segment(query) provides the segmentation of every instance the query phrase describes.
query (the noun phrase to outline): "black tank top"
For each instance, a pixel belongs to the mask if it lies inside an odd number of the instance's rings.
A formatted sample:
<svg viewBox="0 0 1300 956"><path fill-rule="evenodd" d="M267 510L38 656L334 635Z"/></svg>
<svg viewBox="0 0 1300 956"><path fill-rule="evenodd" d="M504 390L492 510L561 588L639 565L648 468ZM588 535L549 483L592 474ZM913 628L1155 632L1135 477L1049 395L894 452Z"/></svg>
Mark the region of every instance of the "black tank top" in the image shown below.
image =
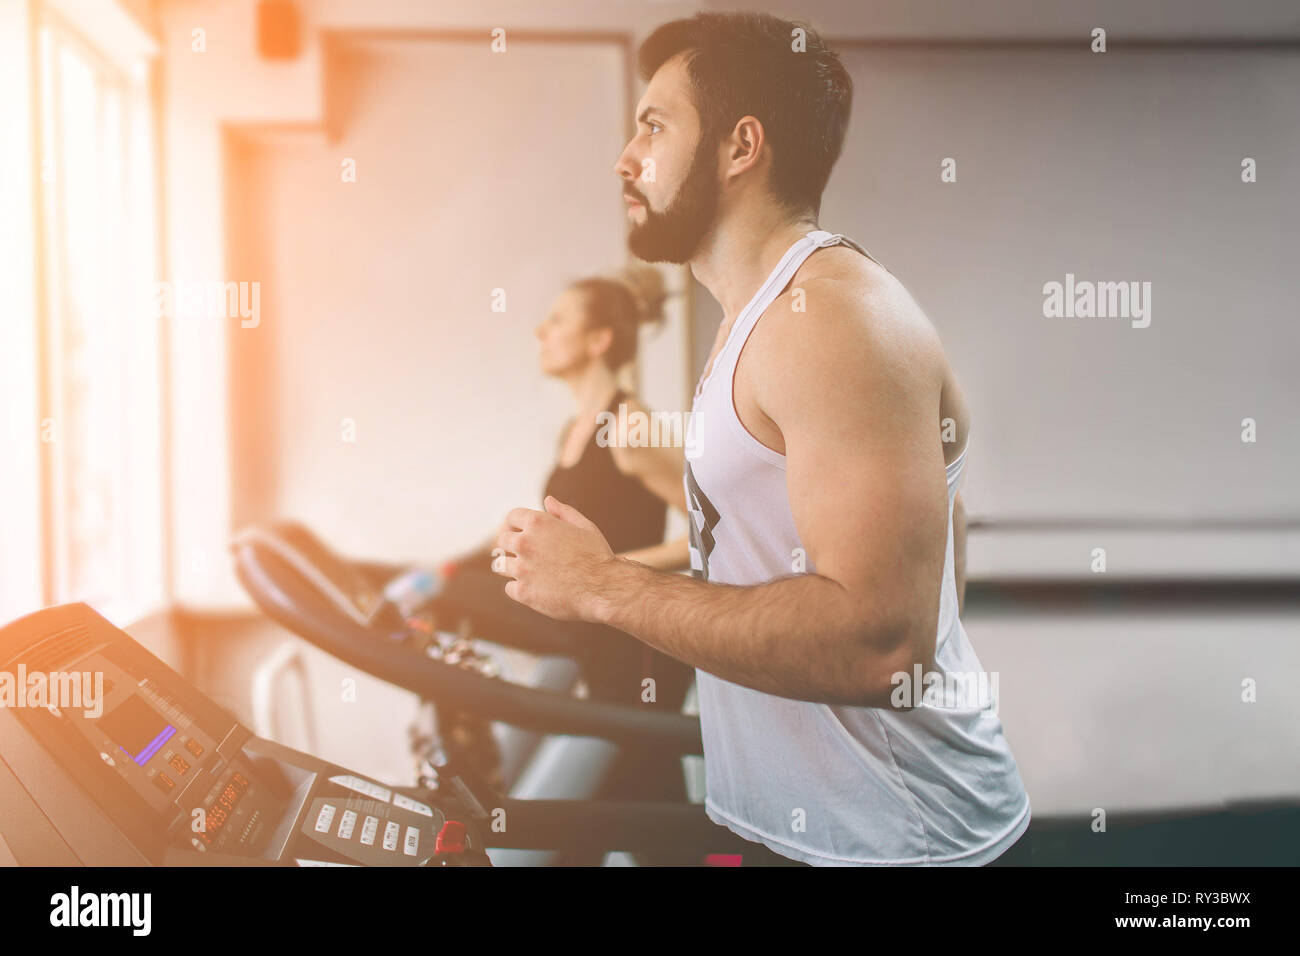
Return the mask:
<svg viewBox="0 0 1300 956"><path fill-rule="evenodd" d="M572 506L597 525L615 553L647 547L662 543L666 524L666 503L646 488L639 479L623 474L617 467L610 448L597 443L597 435L603 430L596 428L577 462L571 467L556 466L547 481L544 493ZM626 399L625 392L617 391L607 411L618 415L618 405Z"/></svg>

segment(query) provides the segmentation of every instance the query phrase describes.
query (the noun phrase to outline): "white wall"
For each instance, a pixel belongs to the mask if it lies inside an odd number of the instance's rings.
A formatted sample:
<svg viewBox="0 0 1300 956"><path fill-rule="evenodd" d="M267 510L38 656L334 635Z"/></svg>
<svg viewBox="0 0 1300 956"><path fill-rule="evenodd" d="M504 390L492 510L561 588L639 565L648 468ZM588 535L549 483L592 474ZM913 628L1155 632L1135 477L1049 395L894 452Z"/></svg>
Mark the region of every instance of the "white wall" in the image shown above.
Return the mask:
<svg viewBox="0 0 1300 956"><path fill-rule="evenodd" d="M181 0L158 5L161 54L161 116L165 267L161 282L241 281L226 262L221 126L229 122L318 122L321 114L320 46L310 31L301 58L289 63L261 61L255 54L255 4L246 0L219 2ZM227 607L246 603L231 570L226 548L231 534L228 351L229 321L212 317L174 320L170 326L172 505L170 533L174 567L174 596L178 603L195 609Z"/></svg>
<svg viewBox="0 0 1300 956"><path fill-rule="evenodd" d="M1076 605L1072 613L1016 608L983 611L962 617L983 668L998 677L999 715L1031 799L1034 817L1071 816L1088 820L1098 806L1109 813L1222 806L1225 801L1292 799L1300 792L1300 708L1288 677L1300 663L1295 641L1298 617L1293 608L1164 610L1123 613ZM1242 700L1245 679L1258 689L1255 700Z"/></svg>
<svg viewBox="0 0 1300 956"><path fill-rule="evenodd" d="M493 55L484 42L386 39L342 44L329 69L330 125L340 137L269 133L233 149L226 182L235 200L228 226L235 272L262 280L262 324L232 332L237 435L235 495L237 522L296 516L342 549L375 556L438 559L481 544L513 506L538 507L560 427L571 412L567 389L539 374L533 329L567 281L626 261L617 178L612 170L626 124L621 47L604 43L512 43L505 55ZM358 182L342 182L341 162L355 160ZM506 313L492 312L494 288L506 291Z"/></svg>

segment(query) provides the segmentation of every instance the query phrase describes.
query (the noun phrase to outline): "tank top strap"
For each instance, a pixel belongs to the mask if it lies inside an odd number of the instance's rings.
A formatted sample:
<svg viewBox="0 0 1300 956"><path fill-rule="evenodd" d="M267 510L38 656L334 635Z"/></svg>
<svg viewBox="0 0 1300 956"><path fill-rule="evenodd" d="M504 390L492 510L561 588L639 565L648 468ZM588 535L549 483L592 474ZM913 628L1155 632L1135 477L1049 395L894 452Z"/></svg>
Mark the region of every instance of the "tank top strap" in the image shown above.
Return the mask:
<svg viewBox="0 0 1300 956"><path fill-rule="evenodd" d="M853 239L843 234L833 234L823 230L819 230L808 233L809 237L818 237L818 247L822 247L837 244L842 244L850 248L874 262L886 271L890 271L865 248Z"/></svg>
<svg viewBox="0 0 1300 956"><path fill-rule="evenodd" d="M950 489L956 485L962 476L971 441L971 435L968 430L967 439L962 450L956 458L945 467L947 482Z"/></svg>
<svg viewBox="0 0 1300 956"><path fill-rule="evenodd" d="M746 341L753 327L765 311L781 293L799 268L816 249L837 243L840 238L821 230L814 230L793 243L750 301L741 312L729 333L728 338L715 363L716 367L725 358L728 363L734 361L733 343ZM709 379L714 376L710 371Z"/></svg>
<svg viewBox="0 0 1300 956"><path fill-rule="evenodd" d="M793 243L750 301L742 310L706 377L699 381L695 393L697 397L724 366L728 377L733 371L738 354L735 344L747 340L754 326L766 310L781 293L807 258L818 249L838 244L845 244L879 264L864 248L844 235L818 229L812 230Z"/></svg>
<svg viewBox="0 0 1300 956"><path fill-rule="evenodd" d="M812 230L793 244L743 312L732 331L731 337L738 337L735 330L743 324L751 327L767 308L780 294L809 256L818 249L843 243L866 257L876 261L865 249L855 242L842 234L835 234L825 230Z"/></svg>

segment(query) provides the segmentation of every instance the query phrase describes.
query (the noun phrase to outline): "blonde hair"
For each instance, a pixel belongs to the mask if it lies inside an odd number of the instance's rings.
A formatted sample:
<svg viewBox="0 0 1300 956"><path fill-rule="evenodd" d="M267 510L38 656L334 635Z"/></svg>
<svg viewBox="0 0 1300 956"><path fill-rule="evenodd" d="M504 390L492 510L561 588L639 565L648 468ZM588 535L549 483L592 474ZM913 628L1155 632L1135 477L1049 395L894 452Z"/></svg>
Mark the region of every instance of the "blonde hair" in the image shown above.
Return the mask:
<svg viewBox="0 0 1300 956"><path fill-rule="evenodd" d="M584 293L586 300L586 319L588 329L609 328L613 334L613 341L604 356L606 364L616 372L636 357L639 327L643 324L662 321L664 317L663 306L669 294L660 269L644 264L635 264L610 277L592 277L579 280L571 287Z"/></svg>

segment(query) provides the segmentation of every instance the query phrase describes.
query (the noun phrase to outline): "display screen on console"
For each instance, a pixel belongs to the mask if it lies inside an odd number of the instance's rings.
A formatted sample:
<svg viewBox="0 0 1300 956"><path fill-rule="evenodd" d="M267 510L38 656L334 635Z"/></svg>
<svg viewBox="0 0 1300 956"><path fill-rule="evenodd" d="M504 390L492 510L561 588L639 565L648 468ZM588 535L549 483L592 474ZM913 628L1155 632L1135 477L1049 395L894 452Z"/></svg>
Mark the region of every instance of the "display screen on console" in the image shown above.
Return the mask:
<svg viewBox="0 0 1300 956"><path fill-rule="evenodd" d="M139 696L131 696L114 709L101 717L99 723L101 730L137 763L141 767L159 751L176 732L176 728L165 720Z"/></svg>

